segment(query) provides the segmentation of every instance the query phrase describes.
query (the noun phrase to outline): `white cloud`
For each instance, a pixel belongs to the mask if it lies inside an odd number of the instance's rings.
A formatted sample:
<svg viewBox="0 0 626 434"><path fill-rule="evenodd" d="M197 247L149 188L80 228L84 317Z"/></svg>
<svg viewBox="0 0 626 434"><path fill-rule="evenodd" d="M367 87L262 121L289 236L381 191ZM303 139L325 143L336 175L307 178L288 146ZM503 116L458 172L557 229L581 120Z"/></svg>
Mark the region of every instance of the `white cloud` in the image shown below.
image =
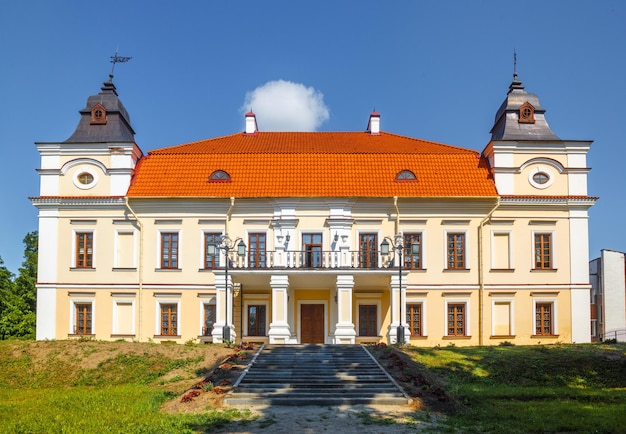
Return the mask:
<svg viewBox="0 0 626 434"><path fill-rule="evenodd" d="M246 94L244 103L241 109L243 113L252 110L256 115L257 122L260 131L314 131L329 119L329 110L323 100L323 94L312 87L307 87L303 84L282 80L268 82Z"/></svg>

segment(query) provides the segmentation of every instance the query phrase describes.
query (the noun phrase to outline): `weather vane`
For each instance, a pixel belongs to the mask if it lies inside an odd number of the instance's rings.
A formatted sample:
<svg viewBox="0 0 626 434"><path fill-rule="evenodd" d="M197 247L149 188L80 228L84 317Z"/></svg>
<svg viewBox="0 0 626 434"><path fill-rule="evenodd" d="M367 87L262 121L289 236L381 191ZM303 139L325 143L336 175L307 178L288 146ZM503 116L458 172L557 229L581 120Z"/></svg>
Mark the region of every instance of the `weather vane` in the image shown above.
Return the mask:
<svg viewBox="0 0 626 434"><path fill-rule="evenodd" d="M115 55L111 57L111 61L109 61L113 64L110 76L113 77L114 68L116 63L124 63L129 61L133 57L128 57L118 56L118 50L116 50Z"/></svg>

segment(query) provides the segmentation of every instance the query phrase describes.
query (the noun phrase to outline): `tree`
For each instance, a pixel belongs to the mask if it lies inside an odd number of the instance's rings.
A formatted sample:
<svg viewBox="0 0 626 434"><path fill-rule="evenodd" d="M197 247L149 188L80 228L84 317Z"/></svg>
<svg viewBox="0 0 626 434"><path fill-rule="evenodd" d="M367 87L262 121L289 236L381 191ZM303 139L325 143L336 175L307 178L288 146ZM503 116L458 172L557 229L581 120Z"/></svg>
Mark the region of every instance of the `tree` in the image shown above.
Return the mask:
<svg viewBox="0 0 626 434"><path fill-rule="evenodd" d="M4 262L0 256L0 319L4 317L4 313L7 309L7 303L9 296L13 291L14 281L13 283L14 275L3 265ZM4 339L5 334L3 329L0 326L0 339Z"/></svg>
<svg viewBox="0 0 626 434"><path fill-rule="evenodd" d="M13 281L13 275L9 271L9 278L10 284L5 292L3 292L4 305L0 315L0 337L5 338L11 338L34 339L36 322L36 289L37 267L38 235L35 231L27 234L23 241L25 246L24 261L19 270L19 276ZM0 268L0 282L2 271Z"/></svg>

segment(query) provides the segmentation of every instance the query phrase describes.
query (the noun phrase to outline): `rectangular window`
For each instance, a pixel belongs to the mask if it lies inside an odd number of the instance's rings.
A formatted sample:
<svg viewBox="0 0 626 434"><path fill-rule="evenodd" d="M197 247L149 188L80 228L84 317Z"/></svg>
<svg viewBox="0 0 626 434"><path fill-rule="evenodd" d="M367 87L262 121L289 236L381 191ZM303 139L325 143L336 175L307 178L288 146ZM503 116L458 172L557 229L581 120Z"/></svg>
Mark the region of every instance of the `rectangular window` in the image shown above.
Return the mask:
<svg viewBox="0 0 626 434"><path fill-rule="evenodd" d="M75 303L75 324L74 333L82 335L84 334L88 335L93 334L92 323L92 303Z"/></svg>
<svg viewBox="0 0 626 434"><path fill-rule="evenodd" d="M211 336L212 332L216 314L215 309L215 305L211 304L204 304L203 315L203 321L202 336Z"/></svg>
<svg viewBox="0 0 626 434"><path fill-rule="evenodd" d="M133 232L117 232L116 259L116 268L132 268L135 266L134 259L134 236Z"/></svg>
<svg viewBox="0 0 626 434"><path fill-rule="evenodd" d="M359 266L362 268L376 268L377 266L378 247L377 238L377 234L359 234Z"/></svg>
<svg viewBox="0 0 626 434"><path fill-rule="evenodd" d="M377 305L359 305L359 336L378 336L377 325Z"/></svg>
<svg viewBox="0 0 626 434"><path fill-rule="evenodd" d="M76 268L93 268L93 232L86 232L84 233L76 233Z"/></svg>
<svg viewBox="0 0 626 434"><path fill-rule="evenodd" d="M120 301L115 303L115 316L114 333L122 335L129 335L133 334L133 303L129 301L130 302L124 302Z"/></svg>
<svg viewBox="0 0 626 434"><path fill-rule="evenodd" d="M551 234L547 233L543 233L541 234L535 234L534 238L535 258L535 269L552 269L551 240Z"/></svg>
<svg viewBox="0 0 626 434"><path fill-rule="evenodd" d="M511 336L511 303L508 301L504 302L493 302L493 335L498 336Z"/></svg>
<svg viewBox="0 0 626 434"><path fill-rule="evenodd" d="M204 236L204 269L214 269L220 267L219 254L219 249L215 248L215 254L209 254L209 246L212 245L217 246L220 242L221 234L217 233L205 233Z"/></svg>
<svg viewBox="0 0 626 434"><path fill-rule="evenodd" d="M593 319L591 321L591 337L597 337L597 320Z"/></svg>
<svg viewBox="0 0 626 434"><path fill-rule="evenodd" d="M422 269L422 233L414 233L412 234L404 234L404 265L406 269Z"/></svg>
<svg viewBox="0 0 626 434"><path fill-rule="evenodd" d="M250 305L247 307L248 317L248 336L265 336L266 310L266 305Z"/></svg>
<svg viewBox="0 0 626 434"><path fill-rule="evenodd" d="M161 331L161 336L177 336L178 326L177 304L160 304Z"/></svg>
<svg viewBox="0 0 626 434"><path fill-rule="evenodd" d="M510 250L510 233L493 233L492 246L492 268L497 269L506 270L511 269Z"/></svg>
<svg viewBox="0 0 626 434"><path fill-rule="evenodd" d="M250 233L248 239L248 243L249 247L248 252L248 266L252 268L266 268L266 233Z"/></svg>
<svg viewBox="0 0 626 434"><path fill-rule="evenodd" d="M178 269L179 236L179 234L175 232L173 233L161 233L161 269Z"/></svg>
<svg viewBox="0 0 626 434"><path fill-rule="evenodd" d="M552 335L553 333L552 303L536 303L535 322L535 335Z"/></svg>
<svg viewBox="0 0 626 434"><path fill-rule="evenodd" d="M465 310L466 306L464 303L452 303L447 305L448 312L447 313L447 318L448 336L465 336L466 332L465 322L466 320Z"/></svg>
<svg viewBox="0 0 626 434"><path fill-rule="evenodd" d="M302 241L304 253L304 266L308 268L318 268L322 266L322 234L303 234L303 241Z"/></svg>
<svg viewBox="0 0 626 434"><path fill-rule="evenodd" d="M465 269L465 233L448 233L447 236L447 269Z"/></svg>
<svg viewBox="0 0 626 434"><path fill-rule="evenodd" d="M410 332L412 336L423 336L422 321L422 304L421 303L417 304L411 304L407 305L406 320L409 326Z"/></svg>

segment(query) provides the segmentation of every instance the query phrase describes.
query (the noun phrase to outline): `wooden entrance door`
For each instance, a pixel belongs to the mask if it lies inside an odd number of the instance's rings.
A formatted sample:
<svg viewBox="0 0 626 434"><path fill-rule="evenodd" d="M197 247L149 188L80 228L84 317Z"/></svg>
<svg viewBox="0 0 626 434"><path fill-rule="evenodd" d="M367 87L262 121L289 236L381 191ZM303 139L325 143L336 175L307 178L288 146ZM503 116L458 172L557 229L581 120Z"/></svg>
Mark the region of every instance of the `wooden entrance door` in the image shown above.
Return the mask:
<svg viewBox="0 0 626 434"><path fill-rule="evenodd" d="M301 322L301 343L324 343L324 304L301 304L301 314L300 318Z"/></svg>

